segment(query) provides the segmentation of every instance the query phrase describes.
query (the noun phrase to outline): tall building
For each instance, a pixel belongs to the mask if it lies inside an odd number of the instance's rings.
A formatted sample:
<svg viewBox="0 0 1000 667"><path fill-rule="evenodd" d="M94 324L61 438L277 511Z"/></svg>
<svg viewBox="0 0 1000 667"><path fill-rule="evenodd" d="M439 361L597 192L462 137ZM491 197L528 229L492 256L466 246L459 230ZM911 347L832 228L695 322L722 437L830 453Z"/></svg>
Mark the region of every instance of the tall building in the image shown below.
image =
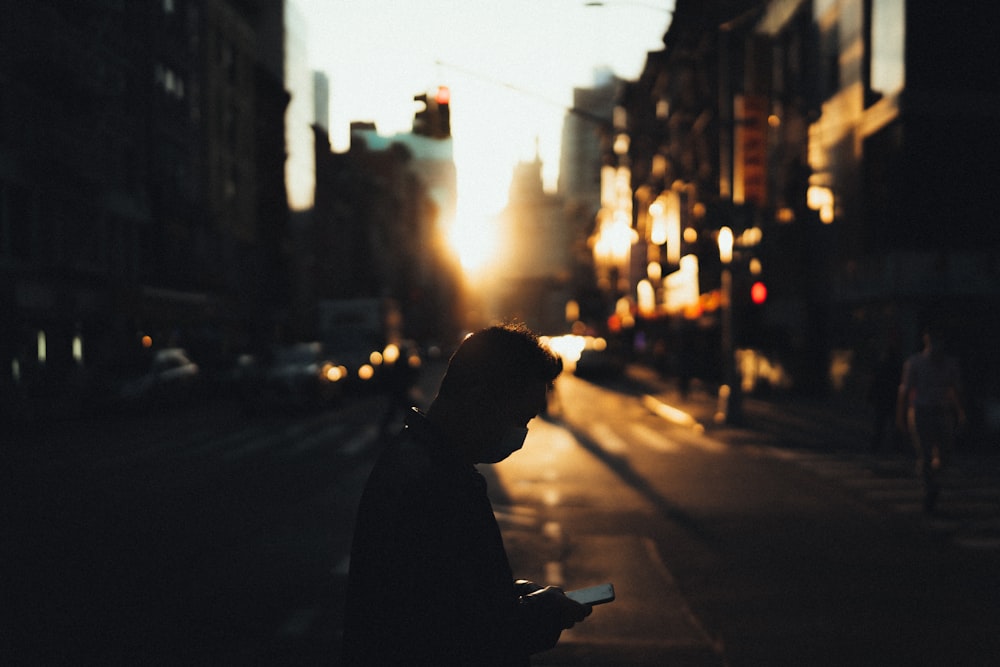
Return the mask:
<svg viewBox="0 0 1000 667"><path fill-rule="evenodd" d="M591 221L601 204L601 168L605 155L601 144L606 140L606 133L601 129L611 123L621 88L625 83L606 70L597 70L595 74L595 85L590 88L573 88L573 106L566 114L563 125L558 186L558 192L569 203L576 203L592 212Z"/></svg>
<svg viewBox="0 0 1000 667"><path fill-rule="evenodd" d="M314 123L328 132L329 130L329 110L330 88L329 78L324 72L314 71L313 76L314 102Z"/></svg>
<svg viewBox="0 0 1000 667"><path fill-rule="evenodd" d="M451 137L436 138L409 133L383 137L372 123L355 122L351 126L351 147L344 153L331 153L328 134L322 126L316 125L317 188L314 229L308 238L308 275L314 299L380 298L393 301L401 314L403 334L423 342L449 343L456 336L462 300L458 267L446 246L443 231L454 217L456 194L456 178Z"/></svg>
<svg viewBox="0 0 1000 667"><path fill-rule="evenodd" d="M615 110L625 83L607 70L597 70L595 74L595 85L590 88L574 88L573 93L573 107L565 114L561 145L558 193L563 201L571 260L570 264L572 297L580 307L581 320L593 325L600 325L607 316L608 301L598 288L591 237L595 234L596 221L602 205L602 174L612 152L610 147L611 135L606 129L612 124Z"/></svg>
<svg viewBox="0 0 1000 667"><path fill-rule="evenodd" d="M978 0L945 8L900 0L777 0L765 2L678 0L663 51L649 54L643 73L622 94L634 206L633 224L642 248L669 252L672 244L650 236L656 217L652 207L673 191L679 195L682 235L672 247L700 259L703 294L718 289L721 269L717 235L722 226L733 228L738 243L731 264L736 344L768 358L769 367L782 367L796 388L863 393L878 349L894 339L904 352L918 348L920 327L928 316L950 322L952 345L966 362L971 398L982 405L998 396L996 338L1000 334L997 226L990 223L998 195L988 182L1000 167L1000 137L994 127L998 111L997 42L989 35L992 3ZM766 302L753 303L749 290L755 280L767 284Z"/></svg>
<svg viewBox="0 0 1000 667"><path fill-rule="evenodd" d="M280 216L269 202L283 199L283 183L271 173L273 140L282 130L273 123L288 102L280 81L263 64L281 60L280 36L258 40L277 0L246 3L217 0L110 3L15 2L3 0L0 31L0 258L0 386L4 405L54 405L101 365L116 363L166 345L186 345L208 369L227 351L244 344L262 315L262 288L270 282L262 271L276 268L263 245L261 210Z"/></svg>
<svg viewBox="0 0 1000 667"><path fill-rule="evenodd" d="M436 138L413 133L399 133L389 136L380 135L374 126L362 127L356 125L351 132L352 142L356 139L362 140L368 149L377 151L386 150L394 144L405 147L413 157L412 169L426 185L439 211L437 226L442 230L447 229L455 219L457 195L457 176L453 153L453 140L450 136L445 138Z"/></svg>
<svg viewBox="0 0 1000 667"><path fill-rule="evenodd" d="M286 113L285 130L287 148L286 179L289 207L293 215L309 210L313 207L316 176L312 126L317 121L315 99L316 90L314 74L308 63L307 45L308 27L304 16L293 0L286 0L284 14L285 39L284 54L284 83L291 97Z"/></svg>
<svg viewBox="0 0 1000 667"><path fill-rule="evenodd" d="M572 265L572 241L565 214L563 199L560 195L545 193L543 183L541 158L536 154L535 160L519 163L513 170L507 205L497 218L499 245L490 270L492 300L490 316L500 320L514 318L541 332L554 334L563 332L567 326L565 315L567 302L575 297L571 289Z"/></svg>

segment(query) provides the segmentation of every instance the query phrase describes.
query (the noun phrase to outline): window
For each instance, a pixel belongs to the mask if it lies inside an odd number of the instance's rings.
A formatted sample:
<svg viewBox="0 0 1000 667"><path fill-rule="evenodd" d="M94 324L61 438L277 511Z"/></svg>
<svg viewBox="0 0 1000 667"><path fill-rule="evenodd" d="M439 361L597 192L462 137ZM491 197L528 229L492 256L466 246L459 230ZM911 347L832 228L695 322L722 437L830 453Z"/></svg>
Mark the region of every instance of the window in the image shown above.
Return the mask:
<svg viewBox="0 0 1000 667"><path fill-rule="evenodd" d="M154 70L155 83L166 92L168 96L172 97L179 100L184 98L185 92L184 80L177 72L161 63L157 63Z"/></svg>
<svg viewBox="0 0 1000 667"><path fill-rule="evenodd" d="M872 90L885 95L890 95L901 90L905 81L904 51L905 47L905 0L873 0L872 7L870 44L871 56L870 86Z"/></svg>

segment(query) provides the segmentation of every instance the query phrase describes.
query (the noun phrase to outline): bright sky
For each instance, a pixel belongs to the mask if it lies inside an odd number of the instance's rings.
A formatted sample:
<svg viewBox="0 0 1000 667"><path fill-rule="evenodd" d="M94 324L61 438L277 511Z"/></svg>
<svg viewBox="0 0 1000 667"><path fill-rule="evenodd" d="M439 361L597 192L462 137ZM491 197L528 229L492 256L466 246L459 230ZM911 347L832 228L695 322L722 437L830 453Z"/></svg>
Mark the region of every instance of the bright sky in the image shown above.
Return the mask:
<svg viewBox="0 0 1000 667"><path fill-rule="evenodd" d="M350 121L374 121L383 136L410 130L416 105L412 96L445 85L451 89L452 132L458 179L458 219L473 227L472 218L485 219L499 212L506 203L512 171L517 161L534 159L537 141L543 162L546 188L555 191L564 110L572 104L572 88L594 86L596 68L607 67L624 79L635 79L641 71L647 52L661 49L674 0L608 0L598 7L586 7L586 0L294 0L307 21L310 67L324 72L330 77L330 133L336 150L345 150Z"/></svg>

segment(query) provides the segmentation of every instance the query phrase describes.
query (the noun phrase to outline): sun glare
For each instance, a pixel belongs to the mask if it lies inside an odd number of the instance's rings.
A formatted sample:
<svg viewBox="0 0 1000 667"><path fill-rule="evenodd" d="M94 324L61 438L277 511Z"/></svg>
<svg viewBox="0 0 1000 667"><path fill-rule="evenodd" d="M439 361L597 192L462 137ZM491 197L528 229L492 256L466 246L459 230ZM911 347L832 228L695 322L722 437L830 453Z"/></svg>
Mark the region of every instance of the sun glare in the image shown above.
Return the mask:
<svg viewBox="0 0 1000 667"><path fill-rule="evenodd" d="M468 278L474 279L481 276L494 258L497 245L496 224L487 216L473 216L460 214L454 223L449 234L449 243L458 255L464 272Z"/></svg>
<svg viewBox="0 0 1000 667"><path fill-rule="evenodd" d="M509 143L497 147L494 137L496 128L474 113L458 113L454 119L453 127L455 136L454 158L457 174L457 191L456 214L447 231L448 242L458 256L466 278L480 283L491 263L495 261L499 240L497 217L505 206L511 175L511 165L515 148Z"/></svg>

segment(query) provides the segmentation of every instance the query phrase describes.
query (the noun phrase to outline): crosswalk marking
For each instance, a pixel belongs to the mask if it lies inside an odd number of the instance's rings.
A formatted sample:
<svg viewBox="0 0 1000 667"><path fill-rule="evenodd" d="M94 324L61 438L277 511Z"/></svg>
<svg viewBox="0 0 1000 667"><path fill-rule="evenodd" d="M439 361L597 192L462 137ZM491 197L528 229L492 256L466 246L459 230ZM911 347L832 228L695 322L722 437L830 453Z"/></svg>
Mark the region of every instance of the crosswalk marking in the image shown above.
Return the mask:
<svg viewBox="0 0 1000 667"><path fill-rule="evenodd" d="M109 469L146 459L151 459L164 454L190 450L198 443L209 441L215 436L220 435L219 429L204 429L186 433L182 439L178 439L176 434L151 434L136 442L133 449L124 453L119 452L108 456L96 458L91 466L97 470ZM234 436L228 431L220 431L223 439Z"/></svg>
<svg viewBox="0 0 1000 667"><path fill-rule="evenodd" d="M301 454L306 453L315 449L324 447L336 442L339 436L343 435L346 430L346 426L342 424L335 424L317 432L297 439L289 445L282 448L281 453L288 456L295 456Z"/></svg>
<svg viewBox="0 0 1000 667"><path fill-rule="evenodd" d="M673 433L668 437L665 433L640 422L624 422L624 428L627 433L626 438L619 434L612 425L606 422L597 422L590 427L589 434L606 451L613 454L622 454L628 452L633 443L663 453L678 453L684 444L711 453L721 453L729 448L725 444L692 432L683 434Z"/></svg>
<svg viewBox="0 0 1000 667"><path fill-rule="evenodd" d="M619 454L627 452L629 448L628 442L619 436L609 424L601 422L594 425L591 430L591 435L607 452L612 453Z"/></svg>
<svg viewBox="0 0 1000 667"><path fill-rule="evenodd" d="M785 450L781 457L809 471L835 481L858 493L864 498L894 514L921 518L927 530L946 536L952 544L960 548L979 550L1000 550L1000 490L987 478L977 474L978 466L971 462L953 466L942 475L942 490L933 515L926 515L924 511L924 492L922 483L913 470L913 465L909 460L885 461L874 456L834 454Z"/></svg>
<svg viewBox="0 0 1000 667"><path fill-rule="evenodd" d="M243 458L266 449L272 448L279 443L304 437L313 426L311 421L303 421L294 423L282 430L246 441L242 447L227 449L223 454L222 458L230 461Z"/></svg>
<svg viewBox="0 0 1000 667"><path fill-rule="evenodd" d="M261 429L257 426L247 426L243 428L226 434L224 434L220 437L207 440L200 445L179 450L178 454L182 456L193 457L200 457L205 456L215 451L223 450L233 444L250 438Z"/></svg>
<svg viewBox="0 0 1000 667"><path fill-rule="evenodd" d="M921 518L927 529L947 536L951 543L961 548L1000 550L1000 489L993 484L991 475L983 475L980 466L952 466L942 478L943 489L938 501L937 515L925 516L923 486L909 459L887 460L876 455L831 453L812 450L796 450L766 445L740 446L741 452L790 462L805 470L832 480L857 493L869 502L893 514ZM637 419L624 422L625 435L619 435L608 422L591 426L591 435L609 452L620 454L627 452L629 447L639 446L663 453L678 453L687 445L712 454L729 450L728 444L688 429L665 428L660 430ZM675 424L675 420L667 418L647 400L643 402L648 411Z"/></svg>
<svg viewBox="0 0 1000 667"><path fill-rule="evenodd" d="M689 447L716 454L732 450L788 462L837 483L887 514L918 518L925 529L941 535L959 548L1000 550L1000 488L995 484L996 470L974 459L957 458L942 476L943 489L934 515L924 515L922 485L908 457L891 457L863 452L796 450L761 443L732 446L689 428L678 428L656 418L661 416L637 400L624 407L619 419L612 421L590 421L587 436L609 453L620 457L641 448L665 455L677 455ZM121 469L136 463L194 462L210 458L220 462L236 462L264 454L284 460L295 460L334 446L338 456L355 457L379 438L379 430L374 424L353 424L322 413L295 420L253 420L205 427L198 425L184 432L136 431L130 447L121 447L83 466L99 471ZM572 446L574 439L569 432L537 425L532 429L555 451ZM538 517L500 512L497 518L512 525L530 526ZM67 460L80 454L66 448Z"/></svg>
<svg viewBox="0 0 1000 667"><path fill-rule="evenodd" d="M184 431L162 431L151 430L138 432L130 439L128 447L119 447L102 455L65 448L61 458L52 460L61 465L80 465L96 473L103 474L136 466L184 466L208 460L229 464L263 455L291 461L334 447L338 456L355 457L367 450L380 434L379 426L372 424L354 424L327 413L307 416L296 420L261 420L253 419L235 424L220 422L212 426Z"/></svg>
<svg viewBox="0 0 1000 667"><path fill-rule="evenodd" d="M635 437L636 441L650 449L662 452L676 452L680 449L680 445L675 441L669 438L663 433L655 430L641 423L630 425L630 431Z"/></svg>

